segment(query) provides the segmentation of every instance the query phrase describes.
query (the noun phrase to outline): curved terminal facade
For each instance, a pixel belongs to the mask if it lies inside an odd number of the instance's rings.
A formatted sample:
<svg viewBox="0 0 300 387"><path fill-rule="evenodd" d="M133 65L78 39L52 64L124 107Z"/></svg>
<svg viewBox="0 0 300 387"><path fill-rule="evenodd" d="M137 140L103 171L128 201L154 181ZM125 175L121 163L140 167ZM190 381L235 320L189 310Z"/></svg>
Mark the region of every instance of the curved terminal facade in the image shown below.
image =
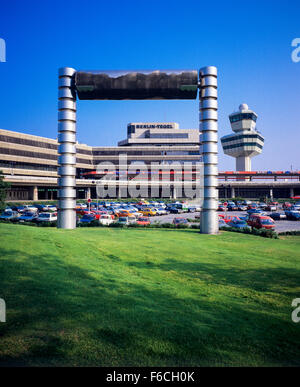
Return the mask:
<svg viewBox="0 0 300 387"><path fill-rule="evenodd" d="M240 104L239 111L229 115L231 127L234 133L229 135L223 136L221 139L221 143L225 154L236 158L236 171L251 171L251 158L261 153L264 145L264 138L256 129L257 114L254 111L250 110L247 104Z"/></svg>
<svg viewBox="0 0 300 387"><path fill-rule="evenodd" d="M128 134L126 139L119 142L118 146L105 147L91 146L74 142L69 147L69 142L74 140L71 130L73 128L62 119L60 136L60 140L65 139L67 147L59 145L58 140L17 132L0 129L0 168L3 172L6 181L10 182L11 187L8 191L7 200L50 200L70 194L72 200L77 199L96 198L96 187L97 179L103 177L104 173L99 173L99 166L104 170L114 167L114 174L111 182L117 184L115 198L120 197L119 183L120 179L119 169L120 163L120 156L125 157L128 167L142 163L150 169L152 163L159 165L157 176L152 176L153 181L148 184L148 196L159 197L185 197L180 188L180 181L177 182L176 176L181 174L183 164L191 165L191 174L187 175L192 188L196 184L196 169L201 159L200 154L199 129L180 129L178 123L152 122L133 122L128 124L127 129ZM75 178L76 192L69 192L67 185L62 192L57 191L58 181L58 172L68 173L71 179ZM72 169L64 170L64 158L68 157L74 146L76 146L76 155ZM135 178L137 174L132 170L128 179ZM127 189L122 188L122 197L127 197ZM151 192L151 184L159 188ZM145 180L146 176L141 176L140 180Z"/></svg>

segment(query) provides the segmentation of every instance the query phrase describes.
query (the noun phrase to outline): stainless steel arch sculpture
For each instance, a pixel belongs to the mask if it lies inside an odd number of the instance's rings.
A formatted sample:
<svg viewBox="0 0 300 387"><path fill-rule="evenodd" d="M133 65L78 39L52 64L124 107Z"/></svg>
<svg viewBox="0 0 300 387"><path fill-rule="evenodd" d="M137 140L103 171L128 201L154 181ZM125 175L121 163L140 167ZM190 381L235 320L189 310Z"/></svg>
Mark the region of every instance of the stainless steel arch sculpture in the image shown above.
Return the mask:
<svg viewBox="0 0 300 387"><path fill-rule="evenodd" d="M58 228L64 228L69 229L76 228L76 215L75 210L76 196L76 96L83 100L117 100L130 99L134 100L149 99L196 99L199 88L200 112L200 138L204 167L204 199L201 217L201 233L214 234L218 232L217 207L218 202L217 183L218 154L217 149L218 132L217 113L217 69L212 66L201 68L198 75L197 70L155 70L133 71L77 71L72 68L66 67L59 69L58 136L59 147L58 170L58 196L59 200L58 223Z"/></svg>

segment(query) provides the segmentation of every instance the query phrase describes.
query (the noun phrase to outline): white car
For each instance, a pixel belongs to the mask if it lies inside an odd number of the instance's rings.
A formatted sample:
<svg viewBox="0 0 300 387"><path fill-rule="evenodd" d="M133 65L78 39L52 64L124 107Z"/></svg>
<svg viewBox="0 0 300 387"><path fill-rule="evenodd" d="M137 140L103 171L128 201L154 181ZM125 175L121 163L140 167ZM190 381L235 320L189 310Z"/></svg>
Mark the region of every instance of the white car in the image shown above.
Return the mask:
<svg viewBox="0 0 300 387"><path fill-rule="evenodd" d="M158 215L166 215L167 213L167 211L165 209L161 208L158 207L158 209L156 206L155 211L156 211Z"/></svg>
<svg viewBox="0 0 300 387"><path fill-rule="evenodd" d="M111 215L107 214L104 214L100 216L99 221L102 225L109 225L113 223L114 221Z"/></svg>
<svg viewBox="0 0 300 387"><path fill-rule="evenodd" d="M57 221L57 213L49 212L45 212L40 214L39 215L36 220L38 221L36 222L50 222Z"/></svg>
<svg viewBox="0 0 300 387"><path fill-rule="evenodd" d="M32 205L30 205L27 207L27 211L36 213L38 210L38 208Z"/></svg>

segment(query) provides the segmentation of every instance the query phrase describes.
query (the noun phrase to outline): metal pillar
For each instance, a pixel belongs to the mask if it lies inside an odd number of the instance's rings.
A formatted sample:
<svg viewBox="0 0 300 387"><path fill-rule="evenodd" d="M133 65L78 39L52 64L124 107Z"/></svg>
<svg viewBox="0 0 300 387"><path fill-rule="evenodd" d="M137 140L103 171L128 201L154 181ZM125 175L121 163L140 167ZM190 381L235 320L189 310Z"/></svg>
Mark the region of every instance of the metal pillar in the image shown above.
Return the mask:
<svg viewBox="0 0 300 387"><path fill-rule="evenodd" d="M75 71L73 68L65 67L59 69L58 92L58 141L59 145L58 150L59 157L58 158L58 218L57 228L70 229L76 228L76 214L75 210L76 202L76 182L75 178L76 174L76 94L73 85L73 78Z"/></svg>
<svg viewBox="0 0 300 387"><path fill-rule="evenodd" d="M200 96L199 94L200 103L199 107L200 111L200 122L201 144L204 167L204 196L203 205L201 213L200 229L201 233L208 234L217 234L219 229L218 224L217 207L218 209L218 192L217 188L218 184L218 150L217 146L218 138L218 115L217 111L218 107L217 102L217 68L212 66L202 68L199 72L200 86Z"/></svg>

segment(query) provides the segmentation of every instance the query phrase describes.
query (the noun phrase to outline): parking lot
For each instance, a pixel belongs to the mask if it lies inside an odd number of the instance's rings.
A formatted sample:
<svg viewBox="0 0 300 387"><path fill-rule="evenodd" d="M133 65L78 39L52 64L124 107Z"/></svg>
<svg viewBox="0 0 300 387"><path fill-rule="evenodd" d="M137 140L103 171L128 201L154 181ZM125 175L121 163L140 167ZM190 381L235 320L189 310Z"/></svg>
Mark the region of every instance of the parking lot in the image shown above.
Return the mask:
<svg viewBox="0 0 300 387"><path fill-rule="evenodd" d="M172 223L174 218L180 218L180 217L188 219L195 219L196 214L198 217L199 213L182 213L180 214L171 214L159 216L154 216L150 218L150 222L153 223L157 222L162 223ZM279 233L281 232L292 231L300 231L300 221L284 220L276 220L275 223L275 231ZM247 212L233 211L228 211L227 214L229 215L246 216ZM271 214L271 212L266 212L267 215ZM283 213L285 212L280 211ZM219 214L221 213L220 211Z"/></svg>
<svg viewBox="0 0 300 387"><path fill-rule="evenodd" d="M152 224L157 223L173 223L175 218L192 219L196 220L190 224L199 224L199 212L182 212L188 210L189 206L183 205L179 203L176 205L183 206L179 213L172 213L172 208L166 208L168 214L157 215L159 206L155 208L153 204L144 205L139 205L121 203L114 205L103 206L97 203L91 203L94 207L90 209L89 203L81 206L77 215L77 222L82 222L84 221L91 222L94 218L104 225L108 225L115 222L124 220L127 225L126 217L130 216L131 221L144 225L138 217L142 217L145 222L145 216L147 222ZM53 205L27 205L12 207L17 216L15 221L21 222L28 221L32 222L53 221L57 221L57 208ZM279 233L289 231L300 231L300 221L282 219L280 220L275 220L275 231ZM239 217L244 218L248 215L246 211L218 211L218 215L229 216L233 215ZM284 215L284 210L278 205L276 212ZM101 219L111 216L107 214L114 214L111 220ZM271 215L272 211L264 211L264 215ZM5 217L2 213L0 219ZM53 212L49 213L50 209ZM195 211L196 207L192 210ZM7 209L10 211L13 209ZM175 204L170 205L174 206Z"/></svg>

